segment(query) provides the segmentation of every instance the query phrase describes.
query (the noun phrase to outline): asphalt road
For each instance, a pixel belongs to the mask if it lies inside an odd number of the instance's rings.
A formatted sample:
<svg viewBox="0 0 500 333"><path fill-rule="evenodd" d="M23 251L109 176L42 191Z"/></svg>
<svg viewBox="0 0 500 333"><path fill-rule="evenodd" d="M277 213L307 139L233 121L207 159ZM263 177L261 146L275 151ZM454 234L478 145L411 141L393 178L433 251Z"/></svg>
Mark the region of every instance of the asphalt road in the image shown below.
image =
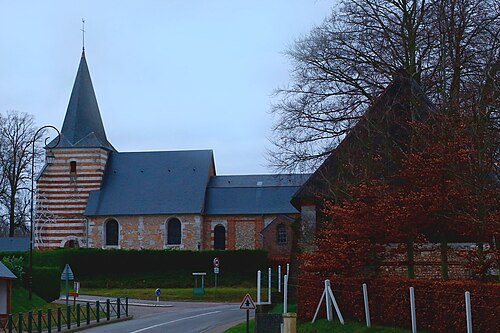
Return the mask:
<svg viewBox="0 0 500 333"><path fill-rule="evenodd" d="M171 332L190 333L219 333L239 322L246 320L246 311L239 309L239 303L218 303L196 302L161 302L173 306L169 307L161 307L129 306L129 313L133 315L134 319L92 328L80 332L89 333L161 333ZM253 317L253 310L250 315Z"/></svg>

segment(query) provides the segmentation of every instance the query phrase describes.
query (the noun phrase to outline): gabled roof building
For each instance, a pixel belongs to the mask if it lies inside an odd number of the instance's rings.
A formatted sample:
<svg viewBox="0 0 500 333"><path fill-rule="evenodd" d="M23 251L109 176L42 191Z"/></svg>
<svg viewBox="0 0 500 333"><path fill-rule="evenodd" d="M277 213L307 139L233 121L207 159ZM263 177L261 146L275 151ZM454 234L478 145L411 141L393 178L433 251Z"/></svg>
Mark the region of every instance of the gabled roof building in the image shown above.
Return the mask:
<svg viewBox="0 0 500 333"><path fill-rule="evenodd" d="M35 248L80 247L142 249L162 249L171 248L197 250L204 249L254 249L263 247L261 231L268 226L279 216L294 219L299 216L298 210L289 202L293 195L307 179L308 174L272 175L243 175L217 176L212 150L165 151L146 152L118 152L107 139L84 52L83 51L60 136L48 144L46 164L37 180L37 210L35 228Z"/></svg>

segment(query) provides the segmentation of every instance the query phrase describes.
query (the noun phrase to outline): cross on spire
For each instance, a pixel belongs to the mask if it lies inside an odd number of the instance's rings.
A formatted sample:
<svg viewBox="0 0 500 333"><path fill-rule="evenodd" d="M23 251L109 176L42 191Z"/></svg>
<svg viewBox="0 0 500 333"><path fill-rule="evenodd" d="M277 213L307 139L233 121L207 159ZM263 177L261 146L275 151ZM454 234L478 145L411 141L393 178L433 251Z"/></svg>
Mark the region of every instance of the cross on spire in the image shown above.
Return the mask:
<svg viewBox="0 0 500 333"><path fill-rule="evenodd" d="M82 49L84 52L85 48L85 21L83 17L82 20L82 29L80 29L82 32Z"/></svg>

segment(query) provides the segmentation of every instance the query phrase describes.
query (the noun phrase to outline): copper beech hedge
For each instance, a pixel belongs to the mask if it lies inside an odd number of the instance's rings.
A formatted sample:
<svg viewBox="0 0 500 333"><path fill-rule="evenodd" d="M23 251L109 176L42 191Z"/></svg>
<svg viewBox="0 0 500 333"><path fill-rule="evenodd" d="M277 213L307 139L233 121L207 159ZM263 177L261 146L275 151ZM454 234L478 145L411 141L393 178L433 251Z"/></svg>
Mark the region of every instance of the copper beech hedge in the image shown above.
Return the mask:
<svg viewBox="0 0 500 333"><path fill-rule="evenodd" d="M466 332L465 300L464 295L465 291L470 291L471 297L473 332L500 332L500 283L485 283L474 281L445 281L396 278L351 278L330 276L332 289L344 317L348 319L360 322L365 322L362 284L367 283L371 321L373 325L385 325L389 326L411 328L409 292L409 287L414 287L415 293L417 328L424 330L440 333L449 332ZM308 320L313 317L324 287L324 277L310 273L300 275L297 288L298 308L298 318ZM323 303L320 315L324 318L325 312Z"/></svg>

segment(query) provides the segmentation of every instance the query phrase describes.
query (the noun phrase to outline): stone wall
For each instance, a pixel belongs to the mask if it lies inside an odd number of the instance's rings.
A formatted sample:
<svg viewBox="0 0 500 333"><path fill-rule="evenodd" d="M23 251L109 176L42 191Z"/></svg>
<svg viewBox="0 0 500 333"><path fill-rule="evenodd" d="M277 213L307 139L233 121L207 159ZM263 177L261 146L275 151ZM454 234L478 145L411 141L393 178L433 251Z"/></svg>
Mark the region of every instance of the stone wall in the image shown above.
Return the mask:
<svg viewBox="0 0 500 333"><path fill-rule="evenodd" d="M89 218L89 246L95 248L108 248L105 244L105 222L111 219L115 219L119 225L119 243L118 248L127 249L159 249L174 248L188 250L199 250L201 235L202 219L201 215L189 214L187 215L159 215L117 216L95 217ZM175 217L181 221L181 245L166 245L166 223L169 219Z"/></svg>

